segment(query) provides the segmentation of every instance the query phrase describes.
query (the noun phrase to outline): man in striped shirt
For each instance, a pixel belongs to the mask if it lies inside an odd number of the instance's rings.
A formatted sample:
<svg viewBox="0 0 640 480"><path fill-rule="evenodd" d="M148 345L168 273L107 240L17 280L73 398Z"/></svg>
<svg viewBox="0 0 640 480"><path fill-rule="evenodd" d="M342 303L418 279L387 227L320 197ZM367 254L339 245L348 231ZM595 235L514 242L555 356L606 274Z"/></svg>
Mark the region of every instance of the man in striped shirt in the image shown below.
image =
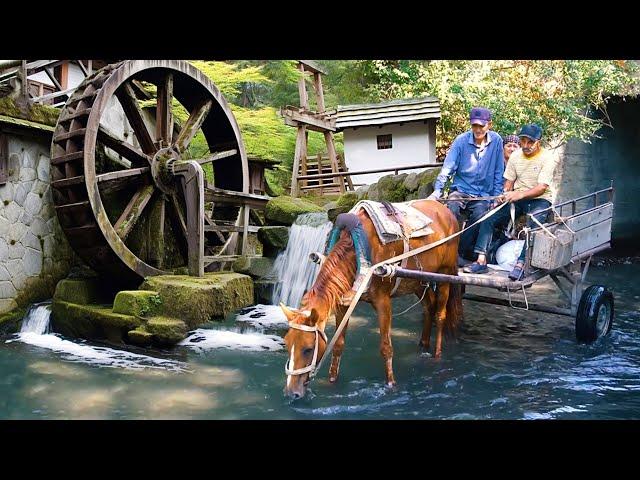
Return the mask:
<svg viewBox="0 0 640 480"><path fill-rule="evenodd" d="M541 147L542 130L537 124L530 124L522 127L519 134L521 150L515 151L511 156L507 164L504 174L504 193L499 201L506 201L514 204L516 217L523 214L532 214L541 224L545 222L546 213L534 214L549 207L553 198L553 194L550 188L556 164L555 158L550 151ZM490 244L495 225L507 221L510 215L509 208L504 208L480 224L480 229L474 250L478 255L477 261L464 268L465 273L484 273L488 271L486 257L486 253ZM526 250L524 246L516 264L509 276L513 281L523 279ZM536 226L530 217L526 223L530 227Z"/></svg>

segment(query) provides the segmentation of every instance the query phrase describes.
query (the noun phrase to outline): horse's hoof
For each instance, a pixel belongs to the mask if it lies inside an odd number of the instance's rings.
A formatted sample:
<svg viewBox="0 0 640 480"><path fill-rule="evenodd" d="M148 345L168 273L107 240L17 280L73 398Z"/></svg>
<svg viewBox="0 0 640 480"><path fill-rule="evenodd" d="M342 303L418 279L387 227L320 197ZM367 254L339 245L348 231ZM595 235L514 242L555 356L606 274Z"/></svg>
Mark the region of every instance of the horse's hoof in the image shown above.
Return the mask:
<svg viewBox="0 0 640 480"><path fill-rule="evenodd" d="M387 381L386 386L386 387L391 389L396 387L396 383L395 380L393 381Z"/></svg>
<svg viewBox="0 0 640 480"><path fill-rule="evenodd" d="M330 383L335 383L337 380L337 376L333 377L330 377L329 380Z"/></svg>
<svg viewBox="0 0 640 480"><path fill-rule="evenodd" d="M427 350L422 350L420 351L419 352L419 356L425 358L431 358L433 355Z"/></svg>

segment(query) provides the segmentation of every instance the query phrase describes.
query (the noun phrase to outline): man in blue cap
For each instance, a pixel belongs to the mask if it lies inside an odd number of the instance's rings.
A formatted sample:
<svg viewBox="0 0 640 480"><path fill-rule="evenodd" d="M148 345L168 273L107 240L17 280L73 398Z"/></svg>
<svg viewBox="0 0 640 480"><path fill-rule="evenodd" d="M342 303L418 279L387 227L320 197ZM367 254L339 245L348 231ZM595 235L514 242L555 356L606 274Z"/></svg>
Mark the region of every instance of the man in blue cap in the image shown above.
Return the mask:
<svg viewBox="0 0 640 480"><path fill-rule="evenodd" d="M556 164L556 160L549 150L541 148L542 128L535 124L524 125L519 133L521 149L512 153L504 173L504 194L500 200L509 202L514 204L516 217L525 214L532 214L540 223L544 223L547 213L534 213L549 208L553 199L553 193L550 188ZM465 267L464 271L471 273L484 273L488 271L486 264L486 254L491 242L493 230L495 225L508 220L510 213L508 208L504 208L482 223L474 249L478 256L477 261ZM509 276L513 280L519 280L523 278L526 255L526 248L523 247L516 264ZM529 217L526 224L530 227L536 227L535 222Z"/></svg>
<svg viewBox="0 0 640 480"><path fill-rule="evenodd" d="M504 152L502 137L492 130L492 117L489 109L481 107L471 108L470 116L471 130L457 136L452 144L436 181L434 191L427 199L437 200L441 196L443 187L448 177L454 174L447 205L461 223L461 214L466 211L469 213L468 224L474 223L488 211L492 204L490 200L474 200L474 198L497 196L503 193ZM461 256L469 258L478 232L478 225L461 235L459 249Z"/></svg>

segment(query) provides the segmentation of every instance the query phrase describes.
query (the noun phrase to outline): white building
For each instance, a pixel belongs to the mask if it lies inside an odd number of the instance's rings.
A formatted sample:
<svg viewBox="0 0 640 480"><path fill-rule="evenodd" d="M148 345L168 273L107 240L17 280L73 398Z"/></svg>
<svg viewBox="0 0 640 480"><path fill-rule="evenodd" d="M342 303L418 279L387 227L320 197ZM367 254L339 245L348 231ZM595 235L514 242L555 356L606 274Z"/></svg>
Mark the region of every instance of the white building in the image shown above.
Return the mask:
<svg viewBox="0 0 640 480"><path fill-rule="evenodd" d="M344 131L344 152L346 165L349 171L357 171L425 164L436 162L435 136L436 122L440 117L440 109L439 100L433 96L420 98L396 100L381 103L338 106L335 118L337 131ZM372 184L380 178L394 172L383 172L355 176L351 178L355 184ZM408 173L422 171L417 169L404 171Z"/></svg>

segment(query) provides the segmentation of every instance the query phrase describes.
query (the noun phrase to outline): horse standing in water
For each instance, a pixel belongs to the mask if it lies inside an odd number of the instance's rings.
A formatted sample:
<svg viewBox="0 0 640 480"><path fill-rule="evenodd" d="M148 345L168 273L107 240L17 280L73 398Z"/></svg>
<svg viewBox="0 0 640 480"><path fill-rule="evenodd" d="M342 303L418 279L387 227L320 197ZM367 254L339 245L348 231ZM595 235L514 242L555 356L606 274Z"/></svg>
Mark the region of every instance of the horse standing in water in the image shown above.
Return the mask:
<svg viewBox="0 0 640 480"><path fill-rule="evenodd" d="M287 375L285 394L295 399L305 395L310 373L324 354L327 346L327 338L324 332L330 314L335 313L337 329L348 308L341 304L341 296L351 289L356 275L356 257L351 236L343 230L339 239L325 260L312 287L303 297L301 309L292 309L280 304L291 326L284 339L290 357L286 366ZM419 346L425 352L429 351L432 322L435 317L436 331L434 358L441 357L443 332L454 334L462 318L462 299L461 286L456 284L439 283L435 292L429 287L423 297L426 287L418 280L404 278L394 296L413 294L422 299L423 315L423 329ZM372 305L377 313L381 338L380 351L384 361L387 385L392 386L396 384L392 367L393 349L391 339L391 325L392 315L391 294L396 280L372 276L368 290L361 298ZM458 222L449 209L436 201L424 200L411 204L433 220L430 226L435 233L426 236L410 239L410 248L414 249L432 243L456 233L459 229ZM457 275L458 236L449 241L408 259L407 268L452 275ZM402 252L402 240L383 245L378 238L375 228L367 213L362 208L358 213L371 248L371 258L374 264L393 257ZM340 361L344 347L346 326L334 346L329 373L330 382L335 382L338 377Z"/></svg>

